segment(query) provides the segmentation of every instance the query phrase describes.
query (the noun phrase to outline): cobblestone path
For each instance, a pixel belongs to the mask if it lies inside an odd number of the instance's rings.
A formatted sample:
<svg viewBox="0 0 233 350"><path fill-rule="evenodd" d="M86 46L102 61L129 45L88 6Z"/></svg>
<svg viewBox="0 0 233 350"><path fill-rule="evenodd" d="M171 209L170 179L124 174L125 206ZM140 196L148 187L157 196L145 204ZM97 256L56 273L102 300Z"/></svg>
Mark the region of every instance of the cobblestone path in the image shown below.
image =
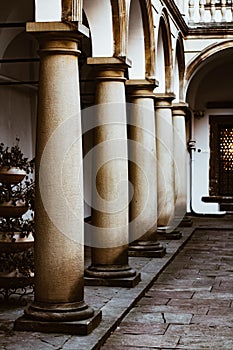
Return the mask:
<svg viewBox="0 0 233 350"><path fill-rule="evenodd" d="M174 349L191 350L233 350L233 230L226 229L218 230L201 228L195 231L192 237L182 250L162 273L145 295L135 306L123 320L101 348L101 350L140 350L151 349L170 350Z"/></svg>

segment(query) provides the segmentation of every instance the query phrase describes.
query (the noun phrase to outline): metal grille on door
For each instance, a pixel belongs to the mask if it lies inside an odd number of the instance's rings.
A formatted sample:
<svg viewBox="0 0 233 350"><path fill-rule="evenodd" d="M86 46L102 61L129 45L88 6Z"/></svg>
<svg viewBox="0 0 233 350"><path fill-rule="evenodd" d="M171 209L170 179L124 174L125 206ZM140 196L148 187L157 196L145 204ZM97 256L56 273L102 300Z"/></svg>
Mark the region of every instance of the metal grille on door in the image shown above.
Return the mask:
<svg viewBox="0 0 233 350"><path fill-rule="evenodd" d="M220 126L219 129L219 187L220 195L232 195L233 193L233 127L229 126Z"/></svg>

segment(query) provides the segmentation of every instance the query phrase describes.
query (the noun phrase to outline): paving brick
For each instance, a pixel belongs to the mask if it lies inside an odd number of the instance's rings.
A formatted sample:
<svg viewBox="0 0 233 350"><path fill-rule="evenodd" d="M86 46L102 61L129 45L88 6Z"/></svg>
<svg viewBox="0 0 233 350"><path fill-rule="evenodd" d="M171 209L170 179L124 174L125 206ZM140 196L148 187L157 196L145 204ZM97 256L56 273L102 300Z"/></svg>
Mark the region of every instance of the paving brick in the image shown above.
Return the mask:
<svg viewBox="0 0 233 350"><path fill-rule="evenodd" d="M226 300L233 300L233 293L229 293L211 292L195 292L193 296L193 299L213 299L217 300L221 299Z"/></svg>
<svg viewBox="0 0 233 350"><path fill-rule="evenodd" d="M209 316L232 316L233 314L232 308L231 307L227 308L220 308L214 307L210 307L208 313Z"/></svg>
<svg viewBox="0 0 233 350"><path fill-rule="evenodd" d="M151 296L154 298L167 298L184 299L188 299L192 298L193 294L193 292L187 291L178 291L174 290L168 291L158 291L155 289L147 292L147 295Z"/></svg>
<svg viewBox="0 0 233 350"><path fill-rule="evenodd" d="M204 336L206 337L197 336L199 337L190 336L192 337L189 336L185 337L181 337L178 346L179 349L200 350L232 350L233 348L233 341L232 337L226 338L228 337L221 337L215 336L214 338L212 337Z"/></svg>
<svg viewBox="0 0 233 350"><path fill-rule="evenodd" d="M106 349L110 350L112 345L123 346L140 347L148 347L149 349L154 348L162 347L175 348L180 338L179 336L149 335L148 334L141 336L142 335L137 335L125 334L124 337L121 336L114 333L109 340L107 340L105 345Z"/></svg>
<svg viewBox="0 0 233 350"><path fill-rule="evenodd" d="M201 315L195 315L194 317L193 315L192 323L195 324L202 324L207 325L210 327L216 326L220 326L224 325L233 328L233 319L232 315L230 316L223 316ZM233 334L233 331L232 332Z"/></svg>
<svg viewBox="0 0 233 350"><path fill-rule="evenodd" d="M167 334L187 336L193 337L191 336L200 337L209 336L213 337L217 336L224 337L232 337L232 327L223 326L219 326L209 327L208 325L204 324L191 324L189 325L170 325L167 329L166 334Z"/></svg>
<svg viewBox="0 0 233 350"><path fill-rule="evenodd" d="M151 305L152 301L152 296L146 296L142 298L138 303L138 305ZM168 298L160 298L159 300L155 299L153 299L153 305L166 305L168 303L170 299Z"/></svg>
<svg viewBox="0 0 233 350"><path fill-rule="evenodd" d="M143 306L143 310L142 308L138 309L142 312L154 313L155 312L167 312L179 314L180 313L200 314L204 315L208 312L209 314L209 307L201 305L190 305L180 306L182 305L175 306L163 304L159 305L150 305L142 305L140 301L137 305L139 307ZM228 310L232 312L232 308L230 308L226 310Z"/></svg>
<svg viewBox="0 0 233 350"><path fill-rule="evenodd" d="M156 323L150 324L152 323L147 324L143 324L138 322L128 322L124 321L119 325L121 326L117 327L116 334L119 333L138 334L147 334L160 335L164 334L168 327L168 324Z"/></svg>
<svg viewBox="0 0 233 350"><path fill-rule="evenodd" d="M206 299L194 298L192 299L171 299L168 303L168 305L175 305L186 306L191 305L208 306L216 306L216 305L220 307L229 307L231 303L231 300L227 300L221 299L223 300L217 300L213 298L209 299Z"/></svg>

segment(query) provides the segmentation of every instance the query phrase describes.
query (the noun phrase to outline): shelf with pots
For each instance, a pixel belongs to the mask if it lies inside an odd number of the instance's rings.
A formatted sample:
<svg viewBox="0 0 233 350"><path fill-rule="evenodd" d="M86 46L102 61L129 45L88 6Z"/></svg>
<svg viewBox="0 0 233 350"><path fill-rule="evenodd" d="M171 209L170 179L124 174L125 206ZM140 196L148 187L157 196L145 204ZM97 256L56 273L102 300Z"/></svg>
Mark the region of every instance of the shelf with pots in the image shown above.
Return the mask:
<svg viewBox="0 0 233 350"><path fill-rule="evenodd" d="M0 145L0 294L3 295L4 299L8 299L11 294L17 294L17 289L22 289L33 284L34 275L33 271L34 267L33 249L34 235L34 191L33 168L34 162L27 159L23 154L19 146L19 140L16 138L16 145L7 148L2 142Z"/></svg>

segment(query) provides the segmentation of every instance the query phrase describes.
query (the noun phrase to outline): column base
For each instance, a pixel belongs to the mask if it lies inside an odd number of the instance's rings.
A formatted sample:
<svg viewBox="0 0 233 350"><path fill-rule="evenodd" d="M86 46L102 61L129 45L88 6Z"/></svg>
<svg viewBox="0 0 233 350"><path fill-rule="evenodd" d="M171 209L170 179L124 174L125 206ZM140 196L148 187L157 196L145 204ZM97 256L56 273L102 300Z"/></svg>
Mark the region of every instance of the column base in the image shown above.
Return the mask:
<svg viewBox="0 0 233 350"><path fill-rule="evenodd" d="M181 232L177 230L172 230L174 231L169 232L169 227L158 227L157 230L157 235L160 240L177 240L182 238L182 234Z"/></svg>
<svg viewBox="0 0 233 350"><path fill-rule="evenodd" d="M50 333L59 333L77 335L87 335L91 333L99 324L102 318L102 313L100 309L94 312L92 317L86 320L75 321L69 322L62 322L55 321L57 322L40 321L29 319L24 315L20 317L15 321L14 326L14 330L19 331L41 332Z"/></svg>
<svg viewBox="0 0 233 350"><path fill-rule="evenodd" d="M180 221L179 227L191 227L193 224L192 220L188 217L184 217L181 222Z"/></svg>
<svg viewBox="0 0 233 350"><path fill-rule="evenodd" d="M57 304L48 305L41 303L35 303L27 306L24 312L24 315L18 318L14 323L14 330L19 331L34 331L50 333L59 333L81 335L87 335L100 323L102 316L102 311L96 311L82 302L77 303Z"/></svg>
<svg viewBox="0 0 233 350"><path fill-rule="evenodd" d="M133 269L127 265L119 266L118 265L104 266L98 265L100 266L90 266L85 270L84 279L84 284L87 286L102 286L121 287L125 287L129 288L134 287L142 280L140 274Z"/></svg>
<svg viewBox="0 0 233 350"><path fill-rule="evenodd" d="M158 242L154 241L135 241L129 245L129 248L128 253L130 257L139 257L158 258L162 258L166 253L166 248Z"/></svg>

